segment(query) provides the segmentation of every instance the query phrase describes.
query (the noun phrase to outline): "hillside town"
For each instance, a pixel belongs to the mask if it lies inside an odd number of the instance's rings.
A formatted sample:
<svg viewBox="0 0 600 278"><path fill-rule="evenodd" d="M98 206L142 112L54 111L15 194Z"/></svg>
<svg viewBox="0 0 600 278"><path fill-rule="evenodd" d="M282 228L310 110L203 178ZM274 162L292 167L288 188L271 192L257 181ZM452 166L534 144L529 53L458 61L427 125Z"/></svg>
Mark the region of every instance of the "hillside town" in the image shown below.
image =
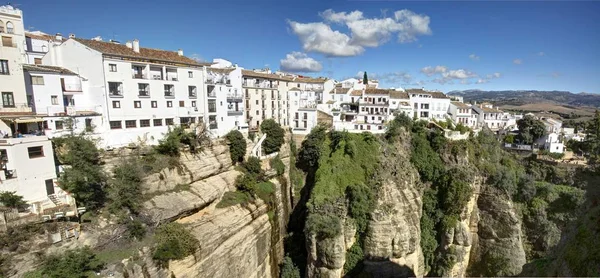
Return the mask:
<svg viewBox="0 0 600 278"><path fill-rule="evenodd" d="M317 125L324 124L337 131L384 133L388 122L401 113L417 120L426 120L440 128L450 140L468 139L469 132L457 131L459 125L475 133L484 128L500 133L514 132L522 115L505 112L488 103L464 103L462 98L420 88L381 88L377 80L369 79L366 72L363 78L349 78L341 81L321 77L317 78L267 69L248 69L225 59L215 59L211 62L203 62L187 57L182 49L175 51L156 49L134 38L123 43L98 37L87 39L72 34L64 35L25 30L22 10L7 5L0 7L0 86L2 97L0 112L0 148L2 167L0 191L14 191L34 206L31 211L40 212L45 208L72 203L73 199L56 184L57 174L51 139L83 133L97 141L100 148L107 150L131 146L140 143L156 145L173 126L204 129L215 139L235 129L245 134L256 133L264 120L272 119L296 135L305 136ZM551 152L563 153L565 139L583 140L573 129L563 128L560 119L541 118L549 132L536 143Z"/></svg>

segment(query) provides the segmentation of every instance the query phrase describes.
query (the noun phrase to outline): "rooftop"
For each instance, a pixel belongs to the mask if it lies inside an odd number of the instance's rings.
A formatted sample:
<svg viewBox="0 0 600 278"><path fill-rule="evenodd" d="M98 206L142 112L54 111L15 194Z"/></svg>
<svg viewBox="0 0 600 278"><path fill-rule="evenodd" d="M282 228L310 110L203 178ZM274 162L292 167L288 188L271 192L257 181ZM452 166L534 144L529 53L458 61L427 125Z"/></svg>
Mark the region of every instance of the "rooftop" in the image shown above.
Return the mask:
<svg viewBox="0 0 600 278"><path fill-rule="evenodd" d="M54 73L56 73L68 75L77 75L77 74L67 69L61 67L44 65L24 64L23 65L23 69L30 72Z"/></svg>
<svg viewBox="0 0 600 278"><path fill-rule="evenodd" d="M25 37L28 37L32 39L35 39L47 41L56 41L56 36L47 34L39 31L34 31L36 32L25 32ZM60 41L64 41L64 36L63 39Z"/></svg>
<svg viewBox="0 0 600 278"><path fill-rule="evenodd" d="M450 103L458 108L463 109L469 109L470 107L470 106L464 103L455 101L453 101Z"/></svg>
<svg viewBox="0 0 600 278"><path fill-rule="evenodd" d="M395 99L409 99L409 97L408 93L400 91L391 90L390 93L390 98Z"/></svg>
<svg viewBox="0 0 600 278"><path fill-rule="evenodd" d="M410 94L425 94L430 95L433 97L431 98L444 99L450 99L450 97L441 92L433 91L427 91L423 89L406 89L405 91Z"/></svg>
<svg viewBox="0 0 600 278"><path fill-rule="evenodd" d="M361 96L362 94L362 90L353 90L350 92L350 96Z"/></svg>
<svg viewBox="0 0 600 278"><path fill-rule="evenodd" d="M74 40L90 48L100 52L106 55L111 55L120 57L142 59L166 63L173 63L191 66L208 66L212 63L202 63L190 58L184 56L180 56L177 51L170 51L139 47L139 53L130 48L126 45L109 42L76 38L71 38Z"/></svg>
<svg viewBox="0 0 600 278"><path fill-rule="evenodd" d="M293 78L288 76L283 76L275 74L270 73L261 73L250 70L242 70L242 75L245 76L257 78L280 80L293 81Z"/></svg>
<svg viewBox="0 0 600 278"><path fill-rule="evenodd" d="M368 89L365 90L365 94L374 95L388 95L390 94L390 90L386 89L366 88Z"/></svg>
<svg viewBox="0 0 600 278"><path fill-rule="evenodd" d="M224 74L228 74L235 70L237 68L214 68L210 67L206 69L208 70L206 71L211 72Z"/></svg>

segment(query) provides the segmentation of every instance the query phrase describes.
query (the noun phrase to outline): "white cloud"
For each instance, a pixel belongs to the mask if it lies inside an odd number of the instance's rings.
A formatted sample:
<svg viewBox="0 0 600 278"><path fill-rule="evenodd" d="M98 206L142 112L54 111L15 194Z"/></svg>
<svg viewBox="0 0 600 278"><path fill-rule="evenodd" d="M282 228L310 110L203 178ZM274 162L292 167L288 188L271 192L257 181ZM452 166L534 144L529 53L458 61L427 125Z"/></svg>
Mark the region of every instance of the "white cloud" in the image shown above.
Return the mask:
<svg viewBox="0 0 600 278"><path fill-rule="evenodd" d="M421 69L421 72L427 75L427 76L431 76L439 73L443 73L447 71L447 67L437 65L439 66L434 67L428 66Z"/></svg>
<svg viewBox="0 0 600 278"><path fill-rule="evenodd" d="M513 64L519 65L522 64L522 60L520 59L514 59L513 62Z"/></svg>
<svg viewBox="0 0 600 278"><path fill-rule="evenodd" d="M398 42L403 43L415 42L419 36L432 34L429 26L430 20L429 16L417 14L408 10L402 10L396 11L392 17L372 18L365 18L362 12L357 10L350 12L335 12L332 8L319 13L325 22L301 23L294 21L287 21L293 33L299 37L305 51L309 51L321 53L327 56L353 56L361 54L365 47L377 47L389 41L392 36L396 34ZM348 34L332 29L330 24L338 24L345 25L350 32Z"/></svg>
<svg viewBox="0 0 600 278"><path fill-rule="evenodd" d="M292 29L292 32L298 36L303 45L303 49L306 51L316 52L321 53L327 56L355 56L361 54L364 50L363 46L351 45L349 36L338 31L333 31L330 26L323 23L300 23L289 20L289 24Z"/></svg>
<svg viewBox="0 0 600 278"><path fill-rule="evenodd" d="M405 72L390 72L381 74L375 73L367 73L369 79L373 79L377 80L382 81L389 84L397 84L401 85L408 84L412 83L412 76ZM359 79L363 79L364 72L359 70L355 77Z"/></svg>
<svg viewBox="0 0 600 278"><path fill-rule="evenodd" d="M471 54L470 53L469 58L474 61L479 61L480 59L480 57L475 54Z"/></svg>
<svg viewBox="0 0 600 278"><path fill-rule="evenodd" d="M206 62L199 54L195 53L194 53L190 56L188 57L198 62Z"/></svg>
<svg viewBox="0 0 600 278"><path fill-rule="evenodd" d="M540 56L545 56L545 52L538 52L537 55Z"/></svg>
<svg viewBox="0 0 600 278"><path fill-rule="evenodd" d="M287 54L285 59L280 59L280 69L284 71L297 72L318 72L322 70L322 65L316 60L308 56L304 53L298 52L294 52Z"/></svg>
<svg viewBox="0 0 600 278"><path fill-rule="evenodd" d="M447 67L438 65L434 67L430 66L425 67L421 69L422 73L430 77L432 76L436 76L438 77L430 81L432 82L442 84L453 83L456 81L462 84L470 84L474 83L481 84L489 82L491 79L500 78L502 74L497 72L492 74L488 74L484 76L481 76L476 73L463 69L458 69L454 70Z"/></svg>

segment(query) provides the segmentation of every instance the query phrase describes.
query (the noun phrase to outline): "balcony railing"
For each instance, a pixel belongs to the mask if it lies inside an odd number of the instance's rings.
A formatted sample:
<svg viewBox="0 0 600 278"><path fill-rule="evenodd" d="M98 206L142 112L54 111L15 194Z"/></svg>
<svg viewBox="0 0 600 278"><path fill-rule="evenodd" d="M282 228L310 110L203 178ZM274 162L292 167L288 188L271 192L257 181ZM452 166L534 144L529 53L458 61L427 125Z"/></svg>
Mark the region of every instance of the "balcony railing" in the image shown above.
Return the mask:
<svg viewBox="0 0 600 278"><path fill-rule="evenodd" d="M243 111L241 110L229 110L227 111L228 115L228 116L243 115Z"/></svg>
<svg viewBox="0 0 600 278"><path fill-rule="evenodd" d="M165 91L164 94L165 97L172 98L174 97L174 92L169 91Z"/></svg>
<svg viewBox="0 0 600 278"><path fill-rule="evenodd" d="M69 83L63 83L62 86L63 92L82 92L82 87L81 83L77 84L78 83L67 84Z"/></svg>
<svg viewBox="0 0 600 278"><path fill-rule="evenodd" d="M216 94L215 90L212 90L207 92L207 97L216 98Z"/></svg>
<svg viewBox="0 0 600 278"><path fill-rule="evenodd" d="M243 95L240 93L228 93L227 96L228 99L239 99L243 98Z"/></svg>
<svg viewBox="0 0 600 278"><path fill-rule="evenodd" d="M137 79L147 79L147 75L145 74L138 74L134 73L133 75L132 73L132 78Z"/></svg>
<svg viewBox="0 0 600 278"><path fill-rule="evenodd" d="M209 129L217 129L218 127L217 123L216 122L212 122L210 123L209 124Z"/></svg>
<svg viewBox="0 0 600 278"><path fill-rule="evenodd" d="M178 78L177 77L167 76L167 79L165 80L172 81L178 81Z"/></svg>
<svg viewBox="0 0 600 278"><path fill-rule="evenodd" d="M123 92L119 91L110 91L109 94L110 97L123 97Z"/></svg>
<svg viewBox="0 0 600 278"><path fill-rule="evenodd" d="M190 91L189 96L189 98L197 98L197 93L193 92L195 93L191 93Z"/></svg>
<svg viewBox="0 0 600 278"><path fill-rule="evenodd" d="M150 97L149 91L139 91L138 94L139 97Z"/></svg>

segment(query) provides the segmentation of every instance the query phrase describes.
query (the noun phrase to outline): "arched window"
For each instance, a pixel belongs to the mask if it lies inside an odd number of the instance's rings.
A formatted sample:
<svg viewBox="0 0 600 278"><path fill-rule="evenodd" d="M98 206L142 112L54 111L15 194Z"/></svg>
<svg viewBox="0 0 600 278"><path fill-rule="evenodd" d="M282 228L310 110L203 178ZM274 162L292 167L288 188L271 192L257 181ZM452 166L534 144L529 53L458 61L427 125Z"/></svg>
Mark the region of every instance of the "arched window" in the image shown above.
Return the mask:
<svg viewBox="0 0 600 278"><path fill-rule="evenodd" d="M0 33L3 33L4 31L4 24L0 19Z"/></svg>
<svg viewBox="0 0 600 278"><path fill-rule="evenodd" d="M7 22L6 25L6 32L10 34L14 34L14 26L12 22Z"/></svg>

